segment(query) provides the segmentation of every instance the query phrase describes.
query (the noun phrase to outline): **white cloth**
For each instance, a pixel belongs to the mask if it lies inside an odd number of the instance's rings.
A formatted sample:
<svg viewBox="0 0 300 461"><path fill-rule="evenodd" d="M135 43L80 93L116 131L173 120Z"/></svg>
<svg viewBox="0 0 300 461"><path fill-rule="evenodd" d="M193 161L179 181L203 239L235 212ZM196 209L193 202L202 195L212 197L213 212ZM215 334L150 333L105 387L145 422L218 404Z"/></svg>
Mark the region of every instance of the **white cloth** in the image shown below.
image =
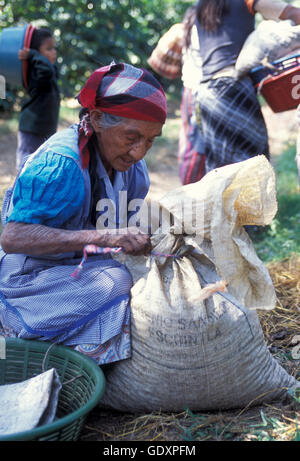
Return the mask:
<svg viewBox="0 0 300 461"><path fill-rule="evenodd" d="M287 4L286 2L279 0L258 0L254 6L254 10L259 13L265 18L263 19L272 20L279 20L279 18L285 8L286 8Z"/></svg>
<svg viewBox="0 0 300 461"><path fill-rule="evenodd" d="M0 386L0 435L8 435L30 430L38 426L53 422L56 412L59 393L62 386L57 371L53 368L43 373L22 382Z"/></svg>
<svg viewBox="0 0 300 461"><path fill-rule="evenodd" d="M196 25L193 25L191 33L191 42L189 48L183 48L182 53L182 81L184 87L192 89L196 89L200 82L202 78L202 61L200 53L200 46L197 29Z"/></svg>

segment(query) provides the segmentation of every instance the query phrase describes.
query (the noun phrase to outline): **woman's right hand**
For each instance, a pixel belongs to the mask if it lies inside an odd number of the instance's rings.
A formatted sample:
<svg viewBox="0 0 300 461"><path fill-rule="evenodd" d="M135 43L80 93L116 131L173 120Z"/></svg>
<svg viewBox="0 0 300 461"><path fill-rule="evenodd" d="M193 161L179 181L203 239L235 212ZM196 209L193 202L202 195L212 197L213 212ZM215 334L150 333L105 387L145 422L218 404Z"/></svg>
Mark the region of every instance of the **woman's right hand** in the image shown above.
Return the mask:
<svg viewBox="0 0 300 461"><path fill-rule="evenodd" d="M103 248L103 246L114 247L122 247L124 252L124 253L134 255L148 255L151 250L151 243L149 235L139 231L134 227L129 228L112 229L105 231L97 231L99 234L99 243Z"/></svg>
<svg viewBox="0 0 300 461"><path fill-rule="evenodd" d="M7 253L19 253L31 255L57 254L75 251L82 251L85 245L92 244L102 247L122 247L125 254L138 255L148 255L151 250L151 243L149 235L141 232L135 227L120 229L90 230L86 229L82 230L69 230L53 228L39 224L30 224L15 222L8 222L5 226L1 235L1 245L3 250Z"/></svg>

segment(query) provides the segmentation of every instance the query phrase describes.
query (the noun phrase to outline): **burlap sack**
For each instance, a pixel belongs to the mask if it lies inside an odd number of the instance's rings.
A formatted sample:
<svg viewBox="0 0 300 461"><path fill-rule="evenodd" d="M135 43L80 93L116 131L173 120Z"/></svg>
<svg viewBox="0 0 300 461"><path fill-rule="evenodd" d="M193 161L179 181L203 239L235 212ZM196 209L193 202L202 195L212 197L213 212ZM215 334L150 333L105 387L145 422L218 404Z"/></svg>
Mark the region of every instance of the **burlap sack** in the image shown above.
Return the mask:
<svg viewBox="0 0 300 461"><path fill-rule="evenodd" d="M167 257L159 256L141 257L117 256L131 271L134 281L131 303L132 319L132 358L117 363L107 375L107 386L101 405L123 411L181 411L187 407L193 410L212 410L239 407L273 400L282 396L288 387L297 386L297 381L284 370L269 353L255 308L272 309L276 300L273 285L267 270L257 256L250 240L242 226L246 224L269 224L276 213L275 179L273 170L264 156L259 156L252 159L212 171L197 183L181 187L163 198L160 203L163 210L172 213L173 224L166 233L160 226L152 238L153 250L156 254L174 254L185 245L188 253L181 257ZM221 279L228 281L228 292L215 292L204 301L202 295L204 287ZM197 220L196 212L199 207L205 220ZM190 205L185 214L181 211L188 201ZM183 223L184 231L178 232Z"/></svg>
<svg viewBox="0 0 300 461"><path fill-rule="evenodd" d="M278 22L271 20L265 20L260 23L255 31L250 34L246 40L241 50L235 65L237 79L240 78L248 73L252 69L268 62L270 63L273 61L289 54L300 47L300 25L294 25L293 21L287 20Z"/></svg>

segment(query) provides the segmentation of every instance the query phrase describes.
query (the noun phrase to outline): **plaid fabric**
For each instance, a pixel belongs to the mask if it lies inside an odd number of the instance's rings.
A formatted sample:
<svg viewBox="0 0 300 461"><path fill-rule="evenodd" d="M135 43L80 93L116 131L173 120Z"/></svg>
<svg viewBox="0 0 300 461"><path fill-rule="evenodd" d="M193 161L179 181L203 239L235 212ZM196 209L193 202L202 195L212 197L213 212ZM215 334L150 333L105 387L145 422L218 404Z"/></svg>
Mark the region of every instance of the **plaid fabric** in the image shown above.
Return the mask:
<svg viewBox="0 0 300 461"><path fill-rule="evenodd" d="M178 149L178 159L180 180L183 185L199 181L205 173L205 148L202 133L201 122L199 119L197 124L194 99L191 88L183 88L181 103L181 126Z"/></svg>
<svg viewBox="0 0 300 461"><path fill-rule="evenodd" d="M262 154L269 158L268 136L266 127L257 97L251 80L247 77L237 80L230 77L224 77L211 80L207 82L200 84L197 90L196 99L200 109L206 157L206 172L219 167L245 160L254 156Z"/></svg>
<svg viewBox="0 0 300 461"><path fill-rule="evenodd" d="M24 263L24 255L5 254L0 248L0 279L1 283L0 298L0 320L3 325L11 328L18 333L19 338L47 340L68 345L87 343L102 344L121 333L122 325L130 325L130 290L132 286L132 277L125 267L106 255L96 255L90 257L79 277L75 279L70 276L76 269L80 261L77 257L58 261L26 257Z"/></svg>
<svg viewBox="0 0 300 461"><path fill-rule="evenodd" d="M165 123L167 112L166 98L162 87L156 79L147 71L124 63L116 64L113 63L108 66L97 69L89 78L77 97L78 101L84 108L93 109L97 108L106 113L127 118L152 122ZM79 147L84 168L88 167L89 159L88 142L93 132L89 123L88 117L85 118L81 125L79 132Z"/></svg>

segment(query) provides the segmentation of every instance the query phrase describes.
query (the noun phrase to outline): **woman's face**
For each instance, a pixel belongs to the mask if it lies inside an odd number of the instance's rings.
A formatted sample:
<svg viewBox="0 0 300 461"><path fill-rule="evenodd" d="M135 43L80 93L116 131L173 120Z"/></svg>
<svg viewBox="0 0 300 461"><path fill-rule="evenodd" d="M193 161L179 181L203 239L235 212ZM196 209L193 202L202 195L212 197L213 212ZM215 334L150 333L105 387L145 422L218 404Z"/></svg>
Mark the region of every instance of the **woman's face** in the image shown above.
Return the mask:
<svg viewBox="0 0 300 461"><path fill-rule="evenodd" d="M55 42L54 38L50 37L48 38L46 38L42 43L39 49L39 52L49 60L51 64L54 64L56 61L56 53Z"/></svg>
<svg viewBox="0 0 300 461"><path fill-rule="evenodd" d="M126 171L135 163L143 159L147 152L151 147L156 137L161 135L162 128L162 124L158 122L151 122L131 119L127 119L125 122L117 126L105 129L96 125L92 122L94 128L96 132L102 161L109 174L114 169L122 172Z"/></svg>

